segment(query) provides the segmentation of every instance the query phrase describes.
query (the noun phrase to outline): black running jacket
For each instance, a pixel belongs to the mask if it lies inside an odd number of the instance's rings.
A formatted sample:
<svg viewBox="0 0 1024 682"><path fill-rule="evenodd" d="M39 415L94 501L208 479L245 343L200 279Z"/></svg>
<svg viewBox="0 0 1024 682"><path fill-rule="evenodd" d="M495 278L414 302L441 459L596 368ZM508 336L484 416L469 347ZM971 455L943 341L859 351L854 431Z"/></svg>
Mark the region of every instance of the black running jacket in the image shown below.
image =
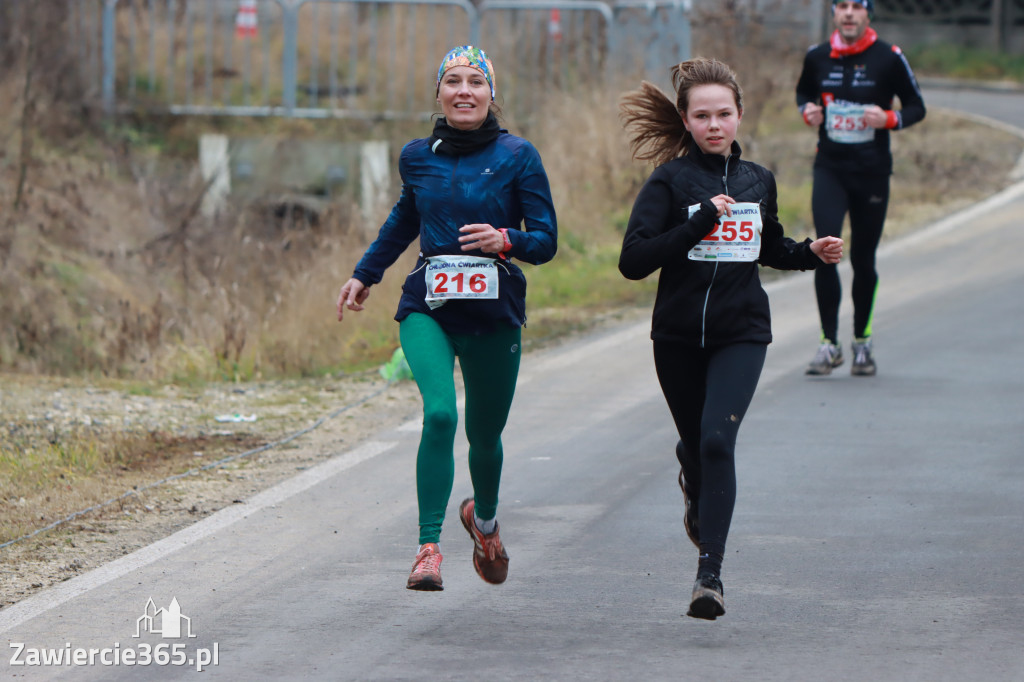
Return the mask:
<svg viewBox="0 0 1024 682"><path fill-rule="evenodd" d="M900 99L901 109L895 113L893 129L906 128L922 120L926 112L922 95L910 66L900 48L879 39L861 52L843 57L831 57L831 43L827 42L811 47L806 54L802 71L796 89L796 101L801 110L808 101L824 106L830 99L860 104L874 104L889 112L893 109L894 96ZM824 122L819 128L818 151L815 163L842 171L892 173L889 129L876 129L872 140L857 144L838 143L828 138Z"/></svg>
<svg viewBox="0 0 1024 682"><path fill-rule="evenodd" d="M693 143L686 154L654 169L638 194L628 223L619 262L619 270L627 279L640 280L661 269L652 321L651 339L677 342L702 347L712 347L741 342L771 343L769 299L760 282L758 263L779 269L792 270L814 269L821 260L809 249L810 239L799 243L785 236L777 217L777 190L774 175L762 166L740 159L740 146L734 142L731 156L706 155ZM740 202L759 203L763 227L760 254L757 262L691 261L687 254L715 227L717 211L709 199L723 193ZM700 209L690 217L689 207L699 203Z"/></svg>

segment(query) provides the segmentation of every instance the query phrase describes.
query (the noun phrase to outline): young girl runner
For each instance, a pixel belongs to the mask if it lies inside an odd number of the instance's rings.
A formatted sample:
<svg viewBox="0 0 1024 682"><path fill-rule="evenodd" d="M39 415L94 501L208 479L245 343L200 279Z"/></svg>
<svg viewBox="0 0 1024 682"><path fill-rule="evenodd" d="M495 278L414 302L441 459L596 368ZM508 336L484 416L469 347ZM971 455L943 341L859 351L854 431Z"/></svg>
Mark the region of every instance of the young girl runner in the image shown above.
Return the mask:
<svg viewBox="0 0 1024 682"><path fill-rule="evenodd" d="M454 479L454 439L458 419L453 371L458 356L465 384L465 413L469 468L475 495L460 504L460 520L474 541L474 567L483 580L495 584L505 582L509 562L495 521L503 456L501 438L514 394L520 360L521 328L525 322L525 277L512 258L535 264L547 262L556 254L556 218L546 173L534 146L500 128L494 113L494 68L484 52L474 46L452 48L437 71L437 98L443 114L436 122L431 137L410 141L402 150L398 167L403 181L402 194L373 242L341 289L336 307L339 322L345 310L361 311L372 286L417 237L422 251L413 271L407 276L397 313L402 347L423 398L424 418L416 464L419 511L419 547L406 587L415 590L442 590L440 534Z"/></svg>
<svg viewBox="0 0 1024 682"><path fill-rule="evenodd" d="M741 90L730 67L716 60L700 58L678 64L671 69L676 93L675 102L647 81L622 99L621 114L635 159L657 164L635 200L620 254L619 269L627 279L639 280L660 269L651 333L657 374L680 438L675 450L681 469L678 480L684 495L686 533L700 552L688 616L712 620L725 613L721 570L736 494L734 450L738 429L754 393L771 339L769 303L758 276L759 263L779 269L814 269L818 263L838 263L844 243L836 236L798 243L784 236L777 218L777 191L774 176L765 168L740 158L741 150L735 139L743 111Z"/></svg>

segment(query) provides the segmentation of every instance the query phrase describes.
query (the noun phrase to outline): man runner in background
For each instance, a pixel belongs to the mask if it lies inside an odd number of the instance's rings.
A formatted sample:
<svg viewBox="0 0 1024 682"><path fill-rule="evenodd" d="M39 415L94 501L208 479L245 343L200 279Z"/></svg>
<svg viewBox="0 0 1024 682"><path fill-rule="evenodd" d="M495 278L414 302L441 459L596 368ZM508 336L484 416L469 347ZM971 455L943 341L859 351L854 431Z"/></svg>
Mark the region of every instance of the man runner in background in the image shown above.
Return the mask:
<svg viewBox="0 0 1024 682"><path fill-rule="evenodd" d="M795 93L805 124L819 128L819 141L813 172L812 211L817 237L840 236L846 212L850 215L851 232L849 257L853 270L854 339L851 348L853 356L851 375L870 376L876 373L871 340L873 311L878 281L874 256L882 234L887 209L892 160L888 130L901 130L925 118L924 100L908 62L899 47L882 42L869 24L873 14L873 0L832 1L835 30L828 41L808 49ZM805 373L811 375L827 375L844 361L838 335L838 316L842 290L837 265L820 265L815 271L815 287L822 331L821 345ZM899 98L901 110L893 110L894 96Z"/></svg>

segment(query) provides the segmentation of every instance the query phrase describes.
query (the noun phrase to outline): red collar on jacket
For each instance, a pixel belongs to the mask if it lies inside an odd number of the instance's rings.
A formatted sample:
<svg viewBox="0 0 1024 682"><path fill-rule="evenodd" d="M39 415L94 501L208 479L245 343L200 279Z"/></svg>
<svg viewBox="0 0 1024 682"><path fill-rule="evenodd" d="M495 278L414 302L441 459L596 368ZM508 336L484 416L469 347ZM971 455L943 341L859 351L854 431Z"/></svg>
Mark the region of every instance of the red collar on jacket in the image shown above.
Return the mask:
<svg viewBox="0 0 1024 682"><path fill-rule="evenodd" d="M860 53L864 51L873 44L878 39L877 32L868 26L863 36L858 41L851 45L846 44L841 38L838 30L833 32L830 39L831 50L830 55L831 58L838 58Z"/></svg>

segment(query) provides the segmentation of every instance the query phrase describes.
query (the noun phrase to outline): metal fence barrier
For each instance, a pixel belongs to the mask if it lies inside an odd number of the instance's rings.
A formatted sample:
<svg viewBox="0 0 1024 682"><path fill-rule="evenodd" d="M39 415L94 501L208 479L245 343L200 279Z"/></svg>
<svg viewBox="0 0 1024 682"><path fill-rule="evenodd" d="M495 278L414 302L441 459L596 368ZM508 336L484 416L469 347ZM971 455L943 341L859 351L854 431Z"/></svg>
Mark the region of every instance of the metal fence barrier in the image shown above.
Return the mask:
<svg viewBox="0 0 1024 682"><path fill-rule="evenodd" d="M68 37L86 81L107 110L157 108L177 114L356 118L369 119L427 118L435 109L433 67L452 46L471 43L485 48L496 65L499 103L513 101L526 110L551 87L564 92L590 85L615 73L641 74L645 67L661 70L690 56L689 14L691 0L619 0L613 3L589 0L108 0L67 0ZM0 0L0 5L19 4L18 0Z"/></svg>

